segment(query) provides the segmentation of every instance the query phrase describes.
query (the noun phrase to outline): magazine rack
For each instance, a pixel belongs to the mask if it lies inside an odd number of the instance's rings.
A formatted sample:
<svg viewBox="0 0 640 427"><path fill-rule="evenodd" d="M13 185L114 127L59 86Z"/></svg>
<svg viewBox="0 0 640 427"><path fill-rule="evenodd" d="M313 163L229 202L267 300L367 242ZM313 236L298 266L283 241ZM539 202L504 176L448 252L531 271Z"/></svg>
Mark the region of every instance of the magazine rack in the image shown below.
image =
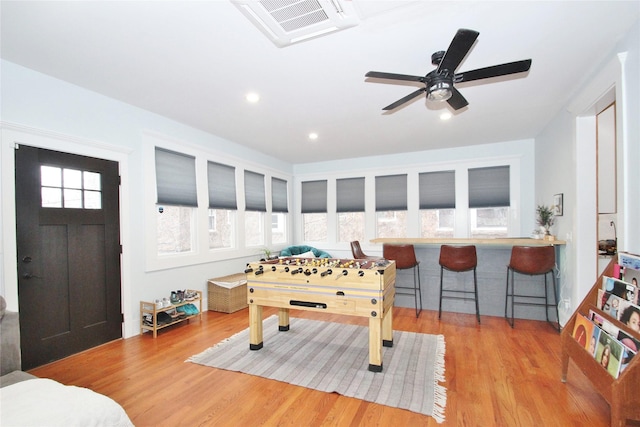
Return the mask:
<svg viewBox="0 0 640 427"><path fill-rule="evenodd" d="M625 325L602 311L596 308L596 303L603 276L613 277L614 265L618 261L614 257L596 282L578 308L564 327L561 334L562 350L562 382L566 382L570 357L610 406L612 427L621 427L625 425L627 419L640 420L640 394L638 388L640 381L640 354L636 355L617 379L610 375L582 345L575 340L572 335L577 315L582 314L587 317L590 309L604 316L621 329L640 340L640 334L633 331Z"/></svg>

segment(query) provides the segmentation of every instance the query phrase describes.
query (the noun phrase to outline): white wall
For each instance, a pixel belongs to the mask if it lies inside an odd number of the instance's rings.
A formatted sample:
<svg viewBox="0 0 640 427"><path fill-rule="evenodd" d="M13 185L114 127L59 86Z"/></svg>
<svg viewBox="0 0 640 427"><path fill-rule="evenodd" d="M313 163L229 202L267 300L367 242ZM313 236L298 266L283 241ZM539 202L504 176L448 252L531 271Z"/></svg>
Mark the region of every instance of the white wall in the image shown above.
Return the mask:
<svg viewBox="0 0 640 427"><path fill-rule="evenodd" d="M640 24L636 24L610 55L572 98L565 109L557 114L555 118L536 139L536 202L549 203L555 193L564 193L564 216L557 220L555 231L559 237L569 240L564 255L566 259L563 264L561 297L570 299L571 311L575 309L586 293L593 285L597 276L597 257L596 157L595 124L596 105L608 92L615 91L617 116L618 176L618 233L620 250L636 253L640 253L640 170L640 124L640 30Z"/></svg>

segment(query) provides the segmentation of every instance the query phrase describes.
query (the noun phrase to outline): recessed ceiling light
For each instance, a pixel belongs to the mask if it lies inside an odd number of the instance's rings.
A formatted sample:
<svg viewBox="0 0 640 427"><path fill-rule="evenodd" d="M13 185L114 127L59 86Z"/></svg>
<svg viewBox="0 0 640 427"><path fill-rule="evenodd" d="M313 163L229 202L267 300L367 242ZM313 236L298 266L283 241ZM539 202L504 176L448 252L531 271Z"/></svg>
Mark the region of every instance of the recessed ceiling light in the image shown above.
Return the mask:
<svg viewBox="0 0 640 427"><path fill-rule="evenodd" d="M260 95L254 92L251 92L246 95L246 100L251 103L257 103L260 99Z"/></svg>
<svg viewBox="0 0 640 427"><path fill-rule="evenodd" d="M317 133L313 132L311 133L309 133L308 138L311 140L317 140L319 136Z"/></svg>
<svg viewBox="0 0 640 427"><path fill-rule="evenodd" d="M449 120L452 116L453 115L449 112L443 112L442 114L441 112L440 119L443 120Z"/></svg>

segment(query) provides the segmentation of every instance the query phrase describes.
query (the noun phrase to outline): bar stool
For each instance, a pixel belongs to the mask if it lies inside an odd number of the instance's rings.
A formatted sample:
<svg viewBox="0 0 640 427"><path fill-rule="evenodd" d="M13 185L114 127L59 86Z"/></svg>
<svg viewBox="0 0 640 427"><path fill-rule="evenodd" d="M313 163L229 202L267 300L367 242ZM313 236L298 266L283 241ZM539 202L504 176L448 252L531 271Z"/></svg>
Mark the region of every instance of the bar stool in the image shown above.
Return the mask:
<svg viewBox="0 0 640 427"><path fill-rule="evenodd" d="M510 262L507 268L507 279L505 309L505 317L513 329L514 325L514 305L528 305L541 306L545 307L547 322L552 323L549 319L549 307L555 307L556 320L559 319L558 313L556 284L555 277L553 273L555 266L555 247L551 246L514 246L512 249ZM531 293L521 294L516 293L514 275L516 272L520 274L532 276L537 275L544 275L544 296L538 296ZM550 304L547 287L547 274L551 273L553 288L553 303ZM509 322L508 311L508 306L509 298L511 298L511 319ZM544 303L532 301L544 299ZM508 286L511 281L511 292ZM559 322L556 329L560 330ZM516 298L521 299L516 302Z"/></svg>
<svg viewBox="0 0 640 427"><path fill-rule="evenodd" d="M419 261L416 259L414 245L399 245L383 244L383 258L387 260L394 260L396 263L396 269L399 270L413 269L413 287L409 286L395 286L396 294L414 295L417 318L422 310L422 302L420 278L419 265Z"/></svg>
<svg viewBox="0 0 640 427"><path fill-rule="evenodd" d="M373 256L369 256L363 253L359 241L351 241L350 243L352 254L354 259L361 259L378 260L381 258L379 257Z"/></svg>
<svg viewBox="0 0 640 427"><path fill-rule="evenodd" d="M476 247L474 245L464 246L458 246L442 245L440 252L439 263L441 267L440 276L440 290L439 313L440 320L442 309L442 299L474 300L475 304L476 314L478 323L480 323L480 318L478 300L477 277L476 273L477 259ZM473 271L474 291L463 290L456 288L443 288L443 280L444 270L446 270L457 273L469 271ZM473 298L468 297L472 294Z"/></svg>

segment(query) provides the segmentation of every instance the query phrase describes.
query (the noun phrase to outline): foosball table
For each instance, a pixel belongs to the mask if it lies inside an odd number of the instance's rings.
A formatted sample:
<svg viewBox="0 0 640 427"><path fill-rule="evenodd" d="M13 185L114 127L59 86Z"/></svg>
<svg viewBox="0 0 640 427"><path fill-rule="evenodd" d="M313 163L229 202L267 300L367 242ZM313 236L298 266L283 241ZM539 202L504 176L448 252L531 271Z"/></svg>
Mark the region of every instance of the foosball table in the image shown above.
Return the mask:
<svg viewBox="0 0 640 427"><path fill-rule="evenodd" d="M394 261L384 260L369 260L314 258L298 258L292 257L273 260L248 263L245 272L247 276L247 295L249 307L250 350L260 350L263 346L263 306L279 307L279 330L284 332L290 329L289 308L363 317L369 318L369 371L381 372L383 367L382 358L382 346L393 347L392 315L395 292L396 267Z"/></svg>

